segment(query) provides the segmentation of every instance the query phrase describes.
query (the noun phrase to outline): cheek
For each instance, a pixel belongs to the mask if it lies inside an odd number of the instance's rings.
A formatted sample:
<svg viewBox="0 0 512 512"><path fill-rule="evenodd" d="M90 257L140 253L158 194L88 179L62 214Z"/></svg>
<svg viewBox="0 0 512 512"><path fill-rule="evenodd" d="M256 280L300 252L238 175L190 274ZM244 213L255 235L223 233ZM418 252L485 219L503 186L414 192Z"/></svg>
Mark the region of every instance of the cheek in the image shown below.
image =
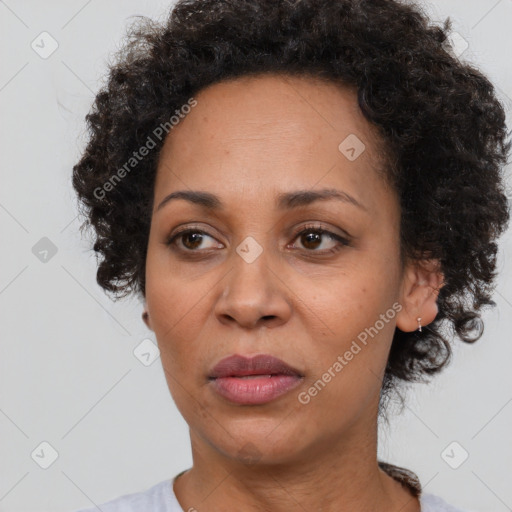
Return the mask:
<svg viewBox="0 0 512 512"><path fill-rule="evenodd" d="M165 266L168 262L158 261L162 258L152 256L149 250L146 268L146 301L150 315L152 329L155 334L162 356L163 362L168 357L169 363L179 361L188 354L183 344L188 340L194 340L203 323L201 315L203 301L208 298L208 289L201 280L193 281L181 279L178 273L172 271Z"/></svg>
<svg viewBox="0 0 512 512"><path fill-rule="evenodd" d="M386 273L381 271L381 267L368 261L361 261L361 269L354 268L341 275L327 286L319 287L310 294L310 299L305 301L310 312L310 338L313 342L310 351L312 358L312 383L320 378L323 382L328 382L329 393L322 392L323 397L356 393L359 397L369 391L373 393L373 386L378 380L386 363L395 326L398 303L393 307L395 284L392 268ZM365 267L374 271L362 272Z"/></svg>
<svg viewBox="0 0 512 512"><path fill-rule="evenodd" d="M308 283L309 292L303 295L304 301L311 313L311 318L316 318L317 327L324 338L330 343L356 338L360 332L374 323L379 317L391 304L387 304L392 296L384 280L379 278L378 273L362 272L355 268L337 275L336 278L320 284L315 289L311 290L311 282Z"/></svg>
<svg viewBox="0 0 512 512"><path fill-rule="evenodd" d="M197 334L204 322L202 315L201 298L206 299L200 290L184 286L175 280L167 279L159 281L153 285L149 282L147 288L146 299L151 316L152 327L155 333L158 343L166 350L180 351L182 342L190 340L189 349L193 344L193 340L197 338Z"/></svg>
<svg viewBox="0 0 512 512"><path fill-rule="evenodd" d="M160 244L150 236L146 264L146 300L153 324L154 330L167 332L179 328L182 323L190 320L189 315L194 313L194 307L207 292L207 284L201 279L189 275L185 275L170 256L170 250Z"/></svg>
<svg viewBox="0 0 512 512"><path fill-rule="evenodd" d="M179 279L171 277L158 278L156 273L155 278L149 277L146 284L146 300L151 316L151 322L160 352L161 363L170 393L179 409L187 421L192 423L201 421L202 408L197 408L195 400L190 400L191 396L195 396L202 382L202 371L191 371L191 369L198 370L202 367L201 358L203 354L196 341L202 338L201 332L204 327L205 320L201 316L202 305L201 297L206 300L193 284L184 285Z"/></svg>

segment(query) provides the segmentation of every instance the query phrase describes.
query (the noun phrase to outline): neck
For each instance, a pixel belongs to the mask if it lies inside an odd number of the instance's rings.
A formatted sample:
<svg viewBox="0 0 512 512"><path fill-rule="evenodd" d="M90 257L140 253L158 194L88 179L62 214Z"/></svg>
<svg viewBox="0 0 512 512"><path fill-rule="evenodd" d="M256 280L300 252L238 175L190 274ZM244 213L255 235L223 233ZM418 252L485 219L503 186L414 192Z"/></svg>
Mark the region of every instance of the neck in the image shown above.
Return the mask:
<svg viewBox="0 0 512 512"><path fill-rule="evenodd" d="M291 459L277 463L273 461L262 463L259 459L249 463L227 457L191 431L193 467L175 481L174 491L183 510L208 510L218 512L241 510L249 512L260 512L270 510L274 512L287 512L291 509L318 510L325 512L345 512L358 510L420 512L419 501L407 489L379 468L376 457L377 449L377 428L373 432L361 435L362 430L358 426L334 444L330 438L323 446L319 443Z"/></svg>

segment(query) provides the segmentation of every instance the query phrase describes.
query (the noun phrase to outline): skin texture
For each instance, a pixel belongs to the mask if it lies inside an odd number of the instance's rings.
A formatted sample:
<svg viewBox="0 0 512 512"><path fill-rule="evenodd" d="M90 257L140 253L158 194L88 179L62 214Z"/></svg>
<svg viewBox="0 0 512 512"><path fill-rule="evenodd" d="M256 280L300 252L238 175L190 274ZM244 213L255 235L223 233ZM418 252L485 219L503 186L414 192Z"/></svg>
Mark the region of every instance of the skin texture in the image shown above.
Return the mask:
<svg viewBox="0 0 512 512"><path fill-rule="evenodd" d="M376 132L359 111L355 91L313 79L267 75L214 84L195 95L198 104L168 135L160 157L154 192L154 206L146 263L146 325L155 332L171 396L190 427L194 467L176 481L175 492L183 508L214 511L313 510L332 511L359 510L419 512L419 500L377 467L377 415L380 389L395 327L408 332L430 323L437 314L436 296L443 279L436 266L399 265L399 205L397 197L375 170L380 164ZM244 355L271 354L299 369L305 377L298 387L268 404L253 406L232 404L213 392L206 375L220 359L235 353ZM358 335L391 309L396 301L403 307L307 405L297 399L347 351ZM276 197L280 192L334 188L354 196L366 209L336 200L319 201L298 209L276 210ZM226 206L215 212L181 199L157 207L167 195L180 189L213 192ZM355 161L349 161L337 147L350 134L355 134L367 147ZM311 224L349 238L346 246L324 234L318 241L295 235ZM235 250L248 235L256 240L263 252L249 264ZM180 228L190 227L207 233L198 242L185 235L170 246L165 241ZM325 253L334 246L341 249L335 253Z"/></svg>

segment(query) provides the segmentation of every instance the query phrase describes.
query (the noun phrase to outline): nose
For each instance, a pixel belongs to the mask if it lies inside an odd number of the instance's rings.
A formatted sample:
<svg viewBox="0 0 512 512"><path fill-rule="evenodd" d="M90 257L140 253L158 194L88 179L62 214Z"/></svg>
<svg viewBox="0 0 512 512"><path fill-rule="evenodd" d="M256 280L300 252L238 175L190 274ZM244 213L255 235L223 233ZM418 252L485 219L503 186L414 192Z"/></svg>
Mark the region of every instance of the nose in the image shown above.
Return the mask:
<svg viewBox="0 0 512 512"><path fill-rule="evenodd" d="M238 324L242 328L253 329L263 325L267 327L277 327L287 322L291 316L292 306L290 284L279 272L278 265L271 265L264 250L254 261L247 261L237 253L232 254L233 264L232 268L219 283L223 288L215 306L215 314L219 321L226 325Z"/></svg>

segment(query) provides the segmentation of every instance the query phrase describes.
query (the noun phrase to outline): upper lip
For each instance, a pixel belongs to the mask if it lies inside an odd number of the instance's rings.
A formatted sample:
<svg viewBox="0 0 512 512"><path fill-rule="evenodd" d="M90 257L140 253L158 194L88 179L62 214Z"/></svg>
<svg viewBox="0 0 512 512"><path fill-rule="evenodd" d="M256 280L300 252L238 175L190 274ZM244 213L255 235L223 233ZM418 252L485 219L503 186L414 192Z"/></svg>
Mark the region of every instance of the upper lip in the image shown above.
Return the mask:
<svg viewBox="0 0 512 512"><path fill-rule="evenodd" d="M246 357L235 354L221 360L214 366L209 375L210 379L226 377L233 377L253 375L290 375L302 377L300 371L292 367L276 357L266 354L257 355L253 357Z"/></svg>

